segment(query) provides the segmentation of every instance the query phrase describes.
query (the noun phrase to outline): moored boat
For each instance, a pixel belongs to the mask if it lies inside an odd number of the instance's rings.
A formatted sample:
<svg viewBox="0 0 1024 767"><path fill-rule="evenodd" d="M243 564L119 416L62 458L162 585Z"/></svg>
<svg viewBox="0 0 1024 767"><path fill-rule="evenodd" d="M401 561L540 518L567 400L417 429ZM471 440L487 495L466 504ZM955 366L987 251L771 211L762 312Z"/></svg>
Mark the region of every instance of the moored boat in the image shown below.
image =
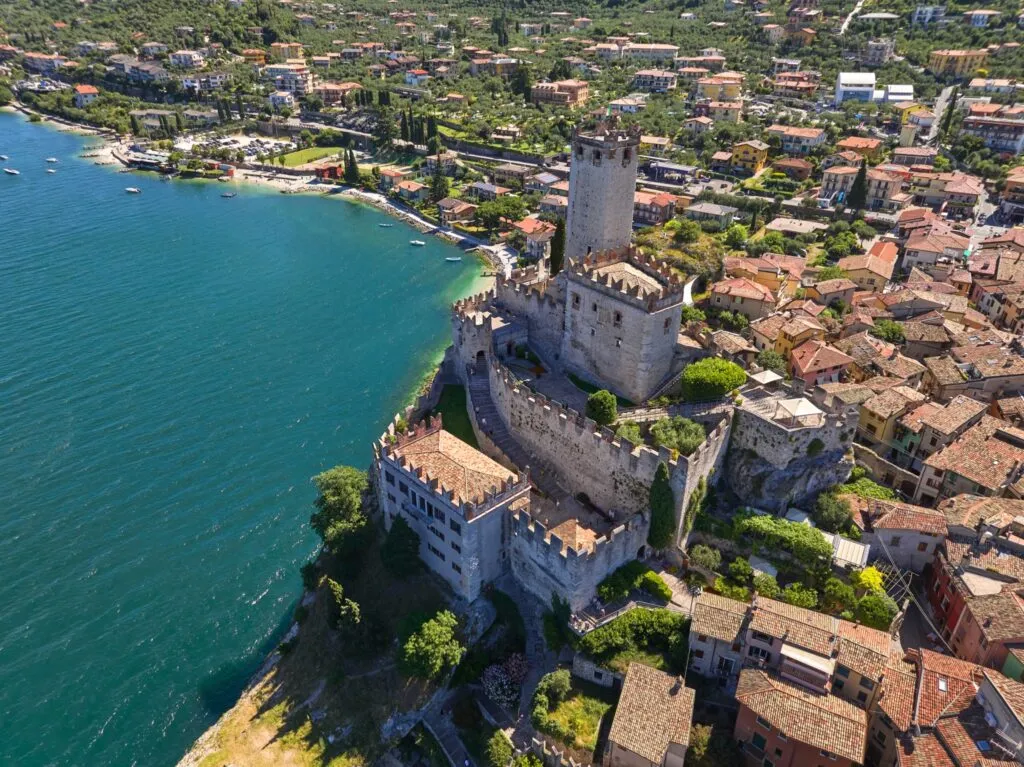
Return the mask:
<svg viewBox="0 0 1024 767"><path fill-rule="evenodd" d="M378 223L378 227L385 228L390 228L394 226L393 224L389 223Z"/></svg>
<svg viewBox="0 0 1024 767"><path fill-rule="evenodd" d="M237 196L237 192L228 192L226 193L221 194L222 199L223 198L233 198Z"/></svg>
<svg viewBox="0 0 1024 767"><path fill-rule="evenodd" d="M52 169L47 169L46 173L47 172L49 174L55 174L56 172L56 170Z"/></svg>
<svg viewBox="0 0 1024 767"><path fill-rule="evenodd" d="M16 176L20 175L20 171L10 168L3 168L5 174Z"/></svg>
<svg viewBox="0 0 1024 767"><path fill-rule="evenodd" d="M410 243L411 245L420 247L425 246L425 242L421 240L411 240Z"/></svg>
<svg viewBox="0 0 1024 767"><path fill-rule="evenodd" d="M462 258L458 256L451 256L444 259L448 262L461 262Z"/></svg>
<svg viewBox="0 0 1024 767"><path fill-rule="evenodd" d="M134 187L127 187L126 189L125 187L125 192L131 194L141 194L141 189Z"/></svg>
<svg viewBox="0 0 1024 767"><path fill-rule="evenodd" d="M46 158L46 162L51 164L59 162L57 158L51 157L50 158Z"/></svg>

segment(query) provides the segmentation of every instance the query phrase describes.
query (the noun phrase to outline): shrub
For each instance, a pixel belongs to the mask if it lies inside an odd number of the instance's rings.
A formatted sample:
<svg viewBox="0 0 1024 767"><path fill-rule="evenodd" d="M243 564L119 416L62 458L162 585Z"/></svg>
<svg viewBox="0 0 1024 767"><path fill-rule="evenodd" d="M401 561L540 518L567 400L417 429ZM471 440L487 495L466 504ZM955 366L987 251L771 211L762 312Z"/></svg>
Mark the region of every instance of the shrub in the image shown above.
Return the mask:
<svg viewBox="0 0 1024 767"><path fill-rule="evenodd" d="M787 586L783 591L780 598L783 601L796 606L809 609L813 609L817 604L817 595L814 590L799 583L794 583Z"/></svg>
<svg viewBox="0 0 1024 767"><path fill-rule="evenodd" d="M500 730L496 730L491 737L487 744L486 751L487 760L489 767L506 767L513 756L513 747L507 736Z"/></svg>
<svg viewBox="0 0 1024 767"><path fill-rule="evenodd" d="M715 571L721 566L721 553L717 550L703 544L698 544L690 548L689 555L690 561L696 565L710 571Z"/></svg>
<svg viewBox="0 0 1024 767"><path fill-rule="evenodd" d="M866 477L863 477L846 484L836 486L834 489L837 494L853 494L865 499L886 500L896 500L895 492L889 488L883 486Z"/></svg>
<svg viewBox="0 0 1024 767"><path fill-rule="evenodd" d="M735 249L743 248L748 237L748 231L746 227L740 224L733 224L727 229L724 242L729 247Z"/></svg>
<svg viewBox="0 0 1024 767"><path fill-rule="evenodd" d="M706 316L704 312L693 306L683 306L681 312L681 320L684 325L691 322L702 322L706 321Z"/></svg>
<svg viewBox="0 0 1024 767"><path fill-rule="evenodd" d="M883 593L870 593L859 599L855 611L856 620L867 626L888 632L893 619L898 611L898 607L894 600Z"/></svg>
<svg viewBox="0 0 1024 767"><path fill-rule="evenodd" d="M615 396L610 392L606 390L600 390L588 396L586 407L586 416L601 425L609 425L615 422L617 418L617 402Z"/></svg>
<svg viewBox="0 0 1024 767"><path fill-rule="evenodd" d="M756 361L759 366L765 369L773 371L784 376L786 369L786 359L780 354L771 349L763 349L757 356Z"/></svg>
<svg viewBox="0 0 1024 767"><path fill-rule="evenodd" d="M648 571L641 577L640 588L647 593L666 602L672 601L672 590L654 571Z"/></svg>
<svg viewBox="0 0 1024 767"><path fill-rule="evenodd" d="M879 319L874 322L874 326L870 331L871 335L894 344L901 344L905 342L905 335L903 327L900 323L886 319Z"/></svg>
<svg viewBox="0 0 1024 767"><path fill-rule="evenodd" d="M729 573L730 577L735 583L742 584L748 583L753 578L753 569L747 560L741 557L737 557L729 566Z"/></svg>
<svg viewBox="0 0 1024 767"><path fill-rule="evenodd" d="M884 588L884 580L881 572L873 566L869 566L861 570L854 570L850 576L850 582L854 588L864 590L868 592L879 593L883 592Z"/></svg>
<svg viewBox="0 0 1024 767"><path fill-rule="evenodd" d="M549 673L542 677L535 691L535 696L544 696L548 703L549 710L556 707L569 696L571 689L571 675L567 669L561 669Z"/></svg>
<svg viewBox="0 0 1024 767"><path fill-rule="evenodd" d="M546 644L549 649L557 652L572 641L573 635L568 625L571 613L568 602L553 594L551 609L544 612L542 619L544 636Z"/></svg>
<svg viewBox="0 0 1024 767"><path fill-rule="evenodd" d="M829 612L841 612L854 606L857 601L854 590L851 586L834 577L830 577L826 582L823 592L823 607Z"/></svg>
<svg viewBox="0 0 1024 767"><path fill-rule="evenodd" d="M815 506L814 519L818 527L828 532L837 532L847 527L851 520L851 511L848 502L830 493L823 493L818 496Z"/></svg>
<svg viewBox="0 0 1024 767"><path fill-rule="evenodd" d="M601 581L597 588L597 593L600 599L606 603L612 602L626 598L632 590L638 587L640 580L644 574L650 571L649 567L640 561L634 561L622 566Z"/></svg>
<svg viewBox="0 0 1024 767"><path fill-rule="evenodd" d="M741 386L746 380L746 374L741 366L720 358L707 358L687 366L682 377L682 387L685 398L692 401L716 399Z"/></svg>
<svg viewBox="0 0 1024 767"><path fill-rule="evenodd" d="M679 672L686 667L688 618L666 609L636 608L584 636L579 642L580 650L602 664L612 661L616 655L624 652L633 653L640 651L665 653L670 668Z"/></svg>
<svg viewBox="0 0 1024 767"><path fill-rule="evenodd" d="M780 595L781 590L777 582L776 578L765 573L760 573L754 577L753 582L754 588L757 593L765 597L775 599Z"/></svg>
<svg viewBox="0 0 1024 767"><path fill-rule="evenodd" d="M667 448L685 456L692 454L706 439L706 433L703 425L678 415L661 419L651 427L650 432L655 446Z"/></svg>
<svg viewBox="0 0 1024 767"><path fill-rule="evenodd" d="M788 551L804 565L809 566L831 561L833 550L832 546L817 529L801 524L774 517L762 516L751 516L738 522L735 526L739 533L753 536L770 548Z"/></svg>
<svg viewBox="0 0 1024 767"><path fill-rule="evenodd" d="M743 585L733 583L719 576L714 583L714 590L724 597L745 602L750 600L750 592L748 587Z"/></svg>
<svg viewBox="0 0 1024 767"><path fill-rule="evenodd" d="M642 445L644 442L640 426L634 421L624 421L616 428L616 437L627 440L635 445Z"/></svg>

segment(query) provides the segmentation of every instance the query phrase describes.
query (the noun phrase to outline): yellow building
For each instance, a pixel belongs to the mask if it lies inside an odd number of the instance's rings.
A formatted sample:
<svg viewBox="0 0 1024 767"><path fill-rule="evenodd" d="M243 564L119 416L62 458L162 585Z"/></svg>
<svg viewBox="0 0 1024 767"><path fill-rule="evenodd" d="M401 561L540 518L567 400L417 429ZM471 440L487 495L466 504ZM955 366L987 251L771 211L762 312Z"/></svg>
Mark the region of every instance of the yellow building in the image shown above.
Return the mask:
<svg viewBox="0 0 1024 767"><path fill-rule="evenodd" d="M742 113L743 103L740 101L712 101L704 105L698 105L698 109L703 109L707 116L716 122L720 121L738 123L742 121Z"/></svg>
<svg viewBox="0 0 1024 767"><path fill-rule="evenodd" d="M945 49L934 51L930 54L928 68L934 75L946 75L961 78L974 75L978 69L982 67L987 59L988 53L987 49L965 50L958 50Z"/></svg>
<svg viewBox="0 0 1024 767"><path fill-rule="evenodd" d="M753 174L759 173L764 167L768 158L769 145L763 141L751 140L735 144L732 148L731 166L735 169L741 169Z"/></svg>
<svg viewBox="0 0 1024 767"><path fill-rule="evenodd" d="M742 76L719 75L711 77L699 78L697 82L697 99L732 100L737 99L741 96L743 80Z"/></svg>
<svg viewBox="0 0 1024 767"><path fill-rule="evenodd" d="M825 329L818 321L810 317L798 316L785 323L780 329L775 342L775 351L785 359L788 360L793 349L810 340L824 340L826 334Z"/></svg>

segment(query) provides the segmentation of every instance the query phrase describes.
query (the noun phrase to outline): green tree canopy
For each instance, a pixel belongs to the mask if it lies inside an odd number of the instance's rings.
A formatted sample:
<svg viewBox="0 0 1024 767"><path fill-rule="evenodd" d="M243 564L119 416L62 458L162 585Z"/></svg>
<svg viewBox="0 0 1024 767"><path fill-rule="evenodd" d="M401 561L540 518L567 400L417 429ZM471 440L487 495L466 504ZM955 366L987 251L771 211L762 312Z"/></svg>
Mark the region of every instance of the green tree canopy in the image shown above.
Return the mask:
<svg viewBox="0 0 1024 767"><path fill-rule="evenodd" d="M823 608L830 612L837 613L853 608L857 601L854 590L851 586L834 577L830 577L826 582L823 592Z"/></svg>
<svg viewBox="0 0 1024 767"><path fill-rule="evenodd" d="M403 577L416 573L422 569L422 561L419 556L420 538L402 516L396 516L387 535L381 550L382 561L386 568L396 575Z"/></svg>
<svg viewBox="0 0 1024 767"><path fill-rule="evenodd" d="M588 396L585 412L586 416L600 425L611 425L617 420L617 401L614 395L606 390L600 390Z"/></svg>
<svg viewBox="0 0 1024 767"><path fill-rule="evenodd" d="M496 730L488 741L486 749L486 756L489 767L507 767L513 756L513 747L507 736L500 730Z"/></svg>
<svg viewBox="0 0 1024 767"><path fill-rule="evenodd" d="M519 196L505 195L496 199L480 203L475 214L478 221L488 230L494 232L501 228L503 221L514 222L523 219L528 211L525 203Z"/></svg>
<svg viewBox="0 0 1024 767"><path fill-rule="evenodd" d="M674 541L676 525L674 492L671 487L668 466L664 463L660 463L657 470L649 492L649 499L651 510L651 521L648 536L648 544L657 549L665 549Z"/></svg>
<svg viewBox="0 0 1024 767"><path fill-rule="evenodd" d="M706 358L690 365L685 369L682 378L682 387L685 398L691 401L711 400L720 397L741 386L746 380L746 374L741 366L720 358Z"/></svg>
<svg viewBox="0 0 1024 767"><path fill-rule="evenodd" d="M828 532L837 532L846 528L851 521L851 511L848 502L831 493L821 493L817 499L814 514L814 519L818 527Z"/></svg>
<svg viewBox="0 0 1024 767"><path fill-rule="evenodd" d="M696 544L688 552L691 563L710 571L715 571L721 566L721 555L719 551L703 544Z"/></svg>
<svg viewBox="0 0 1024 767"><path fill-rule="evenodd" d="M350 466L339 466L315 476L313 480L319 494L314 503L316 509L309 522L330 551L338 551L367 525L367 518L362 509L362 495L368 487L367 473Z"/></svg>
<svg viewBox="0 0 1024 767"><path fill-rule="evenodd" d="M781 591L776 578L766 573L760 573L753 578L753 583L755 591L760 595L769 598L775 599L780 595Z"/></svg>
<svg viewBox="0 0 1024 767"><path fill-rule="evenodd" d="M869 593L862 597L857 604L855 614L857 621L867 626L888 632L893 619L898 611L898 607L892 599L883 593Z"/></svg>
<svg viewBox="0 0 1024 767"><path fill-rule="evenodd" d="M818 272L816 279L819 281L823 281L843 278L847 277L847 273L842 269L835 265L822 267Z"/></svg>
<svg viewBox="0 0 1024 767"><path fill-rule="evenodd" d="M740 224L733 224L726 230L725 239L725 244L729 247L735 249L740 249L744 247L748 237L748 231L746 227Z"/></svg>
<svg viewBox="0 0 1024 767"><path fill-rule="evenodd" d="M867 182L866 178L867 168L866 162L862 162L851 188L848 196L845 202L847 207L857 210L861 210L865 207L867 195Z"/></svg>
<svg viewBox="0 0 1024 767"><path fill-rule="evenodd" d="M423 623L421 627L408 638L403 646L400 664L405 675L429 679L438 677L442 672L458 663L465 651L456 635L458 621L455 615L449 611L444 610L437 613L435 617Z"/></svg>
<svg viewBox="0 0 1024 767"><path fill-rule="evenodd" d="M781 600L790 604L808 609L815 609L818 600L816 592L812 589L799 583L794 583L788 585L783 591L780 597Z"/></svg>
<svg viewBox="0 0 1024 767"><path fill-rule="evenodd" d="M665 447L685 456L691 455L706 439L706 433L704 428L701 424L680 416L673 416L660 419L651 427L650 432L654 445L658 447Z"/></svg>
<svg viewBox="0 0 1024 767"><path fill-rule="evenodd" d="M756 360L757 364L764 369L773 371L783 376L786 371L786 361L784 357L772 349L765 349L758 353Z"/></svg>
<svg viewBox="0 0 1024 767"><path fill-rule="evenodd" d="M566 233L566 226L564 218L559 218L556 224L556 228L551 242L550 255L550 272L552 276L558 274L561 270L563 266L565 249Z"/></svg>
<svg viewBox="0 0 1024 767"><path fill-rule="evenodd" d="M616 430L616 436L622 439L626 439L635 445L639 445L644 442L640 426L635 421L622 421L618 426Z"/></svg>
<svg viewBox="0 0 1024 767"><path fill-rule="evenodd" d="M870 331L871 335L894 344L901 344L905 342L905 335L903 327L901 323L892 320L884 319L880 319L874 321L874 326Z"/></svg>

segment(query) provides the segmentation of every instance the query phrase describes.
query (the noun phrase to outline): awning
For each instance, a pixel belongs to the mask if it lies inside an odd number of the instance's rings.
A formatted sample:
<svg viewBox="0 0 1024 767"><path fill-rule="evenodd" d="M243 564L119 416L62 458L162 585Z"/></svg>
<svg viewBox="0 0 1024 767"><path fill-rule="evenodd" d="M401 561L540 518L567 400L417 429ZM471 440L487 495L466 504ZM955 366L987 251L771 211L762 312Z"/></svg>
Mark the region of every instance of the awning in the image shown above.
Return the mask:
<svg viewBox="0 0 1024 767"><path fill-rule="evenodd" d="M808 400L804 398L795 398L782 400L778 402L776 416L799 418L818 415L822 415L823 411L818 408ZM784 412L779 413L780 410Z"/></svg>
<svg viewBox="0 0 1024 767"><path fill-rule="evenodd" d="M835 664L834 660L803 650L790 644L783 642L780 652L781 656L788 659L815 670L827 676L831 676L834 670Z"/></svg>

